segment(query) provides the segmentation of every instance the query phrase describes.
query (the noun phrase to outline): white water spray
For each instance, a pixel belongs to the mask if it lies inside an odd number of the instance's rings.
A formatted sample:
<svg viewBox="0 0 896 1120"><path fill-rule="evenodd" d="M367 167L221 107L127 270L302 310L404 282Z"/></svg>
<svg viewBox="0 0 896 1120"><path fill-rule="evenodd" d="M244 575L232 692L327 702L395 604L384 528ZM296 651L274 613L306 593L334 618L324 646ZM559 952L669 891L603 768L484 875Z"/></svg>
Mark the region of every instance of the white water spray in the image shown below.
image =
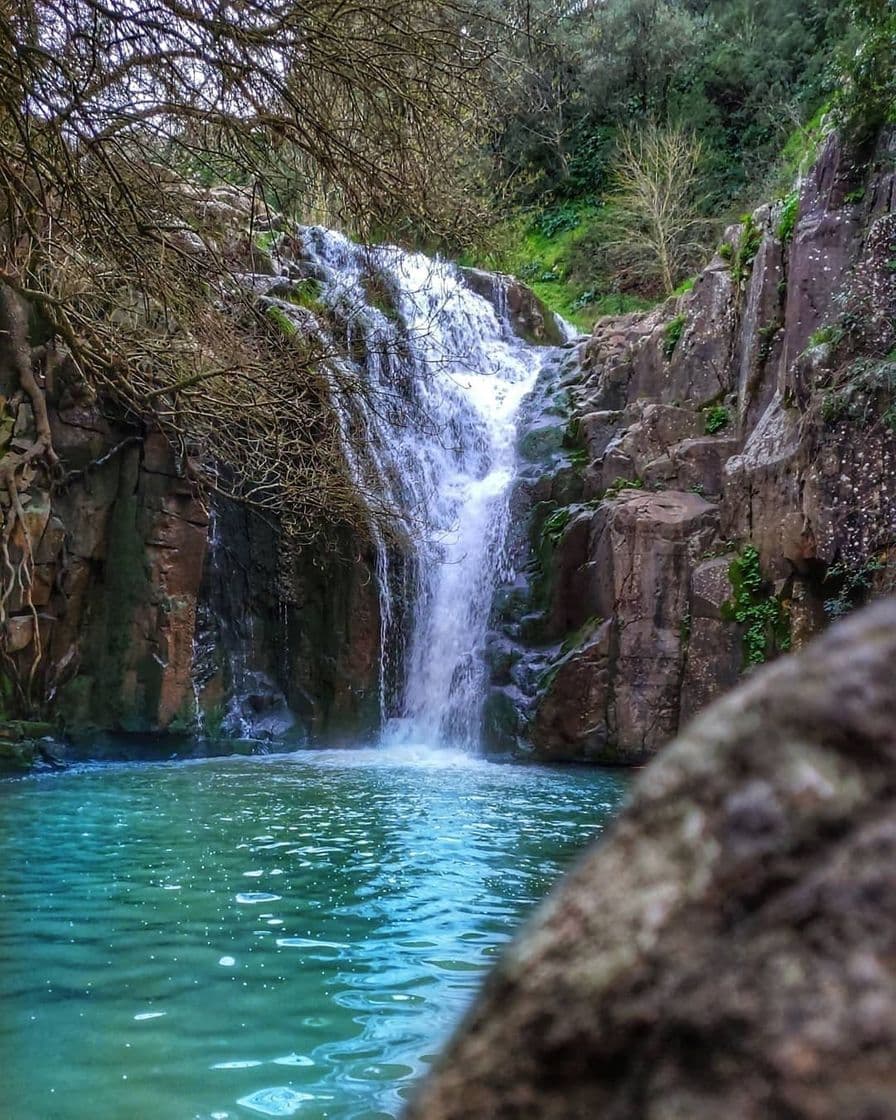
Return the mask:
<svg viewBox="0 0 896 1120"><path fill-rule="evenodd" d="M307 258L321 287L321 299L345 327L349 351L354 341L361 341L367 394L341 390L337 375L333 387L348 462L358 484L404 512L412 528L412 554L397 565L388 543L376 535L381 624L381 704L385 736L388 740L472 746L478 741L486 678L483 654L494 587L504 568L509 495L514 472L516 420L521 403L534 384L547 351L524 343L514 333L500 297L493 304L470 289L456 265L390 247L364 248L331 231L316 227L299 230Z"/></svg>

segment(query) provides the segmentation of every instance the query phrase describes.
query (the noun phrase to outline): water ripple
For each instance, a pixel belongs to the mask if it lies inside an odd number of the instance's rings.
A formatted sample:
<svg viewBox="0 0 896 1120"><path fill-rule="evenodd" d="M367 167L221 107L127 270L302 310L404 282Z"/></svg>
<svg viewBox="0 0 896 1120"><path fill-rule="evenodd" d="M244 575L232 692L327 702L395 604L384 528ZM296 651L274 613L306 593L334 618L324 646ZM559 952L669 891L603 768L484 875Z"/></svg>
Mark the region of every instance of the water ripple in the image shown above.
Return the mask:
<svg viewBox="0 0 896 1120"><path fill-rule="evenodd" d="M0 957L5 983L0 1039L7 1114L56 1120L116 1120L125 1115L159 1120L298 1114L320 1120L369 1120L397 1116L411 1086L468 1005L484 971L571 855L601 829L623 796L624 780L609 772L496 765L458 753L417 747L393 750L321 751L274 758L92 768L0 784Z"/></svg>

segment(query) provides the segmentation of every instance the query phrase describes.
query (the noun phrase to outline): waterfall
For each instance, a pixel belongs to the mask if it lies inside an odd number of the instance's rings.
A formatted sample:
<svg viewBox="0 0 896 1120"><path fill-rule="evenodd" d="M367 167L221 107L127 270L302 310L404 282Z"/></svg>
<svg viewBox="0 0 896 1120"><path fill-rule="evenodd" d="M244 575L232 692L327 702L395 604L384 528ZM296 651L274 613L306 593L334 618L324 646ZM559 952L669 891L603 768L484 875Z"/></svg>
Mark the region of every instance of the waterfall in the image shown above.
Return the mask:
<svg viewBox="0 0 896 1120"><path fill-rule="evenodd" d="M500 290L492 302L470 289L456 265L389 246L365 248L330 230L306 226L296 231L303 258L288 265L288 275L309 286L344 335L339 341L349 357L332 365L332 394L350 470L363 492L402 512L409 539L395 542L374 527L381 633L380 700L384 739L469 746L477 743L486 681L483 653L494 588L504 566L509 494L514 472L517 412L534 384L546 351L521 340L513 331ZM279 305L285 314L308 315L284 299Z"/></svg>

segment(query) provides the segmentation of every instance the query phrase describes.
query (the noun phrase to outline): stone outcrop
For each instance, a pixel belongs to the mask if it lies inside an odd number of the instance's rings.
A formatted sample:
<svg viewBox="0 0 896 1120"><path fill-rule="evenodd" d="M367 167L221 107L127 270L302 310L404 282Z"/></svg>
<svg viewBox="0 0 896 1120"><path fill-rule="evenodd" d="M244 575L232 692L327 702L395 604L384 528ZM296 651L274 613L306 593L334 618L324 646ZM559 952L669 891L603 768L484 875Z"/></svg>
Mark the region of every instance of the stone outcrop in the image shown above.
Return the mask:
<svg viewBox="0 0 896 1120"><path fill-rule="evenodd" d="M896 1115L896 844L896 602L890 599L839 624L798 656L777 662L709 709L645 771L614 828L559 885L491 974L478 1001L406 1114L406 1120L717 1120L721 1115L736 1120L885 1120Z"/></svg>
<svg viewBox="0 0 896 1120"><path fill-rule="evenodd" d="M37 616L40 656L35 660L34 615L26 603L12 600L7 645L19 681L29 681L33 706L54 729L84 739L93 754L102 749L97 732L132 738L166 732L177 750L195 747L195 738L293 738L313 732L322 738L371 725L377 694L379 620L371 557L356 541L330 542L326 557L319 546L287 549L277 522L220 499L213 510L160 432L115 417L108 403L76 393L64 380L47 387L48 410L62 479L51 494L34 486L24 496L34 569L32 599ZM6 674L0 715L16 715L16 699Z"/></svg>
<svg viewBox="0 0 896 1120"><path fill-rule="evenodd" d="M536 345L561 345L567 340L565 330L560 319L543 305L530 288L511 275L489 272L478 268L462 267L460 272L467 287L492 303L501 316L505 316L518 336Z"/></svg>
<svg viewBox="0 0 896 1120"><path fill-rule="evenodd" d="M892 129L871 153L851 154L832 136L801 188L795 226L782 223L783 205L762 208L743 226L730 229L721 248L689 293L646 314L601 320L578 354L578 373L570 360L542 389L534 427L553 433L565 458L542 457L537 485L524 462L516 502L530 529L516 541L515 613L497 609L492 648L515 647L512 667L495 676L490 740L501 749L529 750L550 760L643 761L674 736L682 720L733 685L743 669L790 645L798 647L833 617L896 584L896 142ZM745 554L755 565L753 590L731 586L728 569ZM571 718L558 699L573 704L578 689L580 710ZM602 622L599 658L593 636Z"/></svg>

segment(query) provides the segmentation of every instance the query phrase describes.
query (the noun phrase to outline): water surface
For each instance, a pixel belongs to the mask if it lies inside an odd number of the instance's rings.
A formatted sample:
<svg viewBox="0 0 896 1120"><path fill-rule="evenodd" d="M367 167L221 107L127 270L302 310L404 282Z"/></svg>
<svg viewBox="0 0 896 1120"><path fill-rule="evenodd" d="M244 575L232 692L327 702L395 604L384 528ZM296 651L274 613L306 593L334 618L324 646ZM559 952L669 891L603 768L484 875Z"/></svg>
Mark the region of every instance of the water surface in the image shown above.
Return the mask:
<svg viewBox="0 0 896 1120"><path fill-rule="evenodd" d="M283 757L100 767L0 783L0 964L3 985L0 1021L1 1115L23 1120L234 1120L269 1115L346 1120L392 1117L472 998L484 971L572 855L601 830L620 802L626 779L609 771L496 765L451 751L404 750L302 753Z"/></svg>

